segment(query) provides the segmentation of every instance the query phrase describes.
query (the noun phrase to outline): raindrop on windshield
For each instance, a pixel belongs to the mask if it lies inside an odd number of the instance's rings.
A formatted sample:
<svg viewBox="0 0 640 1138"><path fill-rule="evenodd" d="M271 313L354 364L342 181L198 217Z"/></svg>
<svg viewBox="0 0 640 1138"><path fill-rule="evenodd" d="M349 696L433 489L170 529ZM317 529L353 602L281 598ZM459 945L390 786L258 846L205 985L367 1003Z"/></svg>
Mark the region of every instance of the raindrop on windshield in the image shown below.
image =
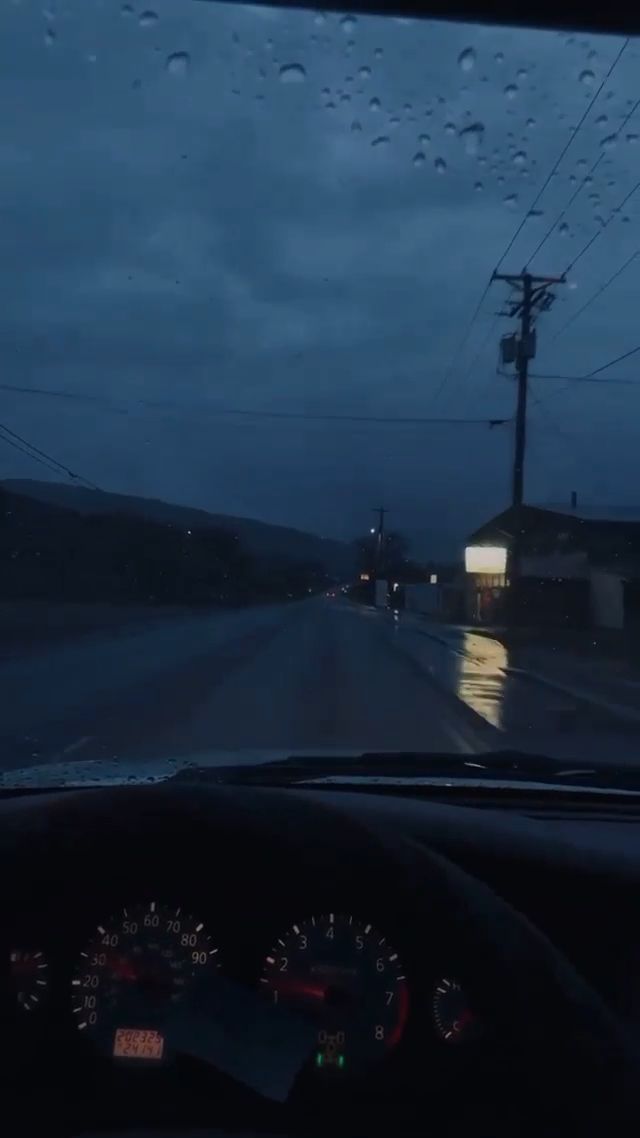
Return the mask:
<svg viewBox="0 0 640 1138"><path fill-rule="evenodd" d="M569 226L566 222L562 222L558 227L558 233L563 236L567 236L569 232Z"/></svg>
<svg viewBox="0 0 640 1138"><path fill-rule="evenodd" d="M351 124L351 131L355 133L362 131L362 125L359 120L354 120Z"/></svg>
<svg viewBox="0 0 640 1138"><path fill-rule="evenodd" d="M369 106L370 110L375 112L379 111L381 106L380 101L377 97L373 97L369 102Z"/></svg>
<svg viewBox="0 0 640 1138"><path fill-rule="evenodd" d="M527 127L527 128L531 129L535 127L536 125L536 120L533 118L528 118L526 123Z"/></svg>
<svg viewBox="0 0 640 1138"><path fill-rule="evenodd" d="M522 151L517 151L513 157L513 162L515 166L519 167L523 167L526 162L526 154Z"/></svg>
<svg viewBox="0 0 640 1138"><path fill-rule="evenodd" d="M593 71L589 69L585 69L580 73L579 78L581 83L587 86L592 86L595 80L595 75Z"/></svg>
<svg viewBox="0 0 640 1138"><path fill-rule="evenodd" d="M445 173L447 168L446 163L444 159L440 157L435 159L434 166L437 173L441 175Z"/></svg>
<svg viewBox="0 0 640 1138"><path fill-rule="evenodd" d="M429 135L425 133L420 133L418 140L422 147L429 146L431 141L431 139Z"/></svg>
<svg viewBox="0 0 640 1138"><path fill-rule="evenodd" d="M474 185L474 191L479 192L483 191L483 183L480 181L476 181Z"/></svg>
<svg viewBox="0 0 640 1138"><path fill-rule="evenodd" d="M637 144L639 140L639 135L636 133L629 133L626 137L626 141L631 144Z"/></svg>
<svg viewBox="0 0 640 1138"><path fill-rule="evenodd" d="M473 156L477 154L484 137L484 126L481 122L476 122L461 130L459 136L464 145L465 151L468 155Z"/></svg>
<svg viewBox="0 0 640 1138"><path fill-rule="evenodd" d="M419 151L414 155L412 162L415 167L420 167L424 165L425 161L425 156L423 152Z"/></svg>
<svg viewBox="0 0 640 1138"><path fill-rule="evenodd" d="M512 193L505 196L504 200L504 204L512 208L517 204L518 198L516 193Z"/></svg>
<svg viewBox="0 0 640 1138"><path fill-rule="evenodd" d="M365 65L359 68L358 74L359 78L365 80L369 79L371 76L371 68Z"/></svg>
<svg viewBox="0 0 640 1138"><path fill-rule="evenodd" d="M374 53L374 57L377 59L381 59L383 55L383 48L379 47L375 49Z"/></svg>
<svg viewBox="0 0 640 1138"><path fill-rule="evenodd" d="M125 16L131 16L133 13L133 6L129 3L124 3L121 7L121 14Z"/></svg>
<svg viewBox="0 0 640 1138"><path fill-rule="evenodd" d="M595 121L595 125L601 127L606 125L608 121L607 115L603 114L597 117Z"/></svg>
<svg viewBox="0 0 640 1138"><path fill-rule="evenodd" d="M56 35L55 31L51 28L47 28L44 37L46 46L52 46L55 41Z"/></svg>
<svg viewBox="0 0 640 1138"><path fill-rule="evenodd" d="M371 144L372 148L380 148L385 146L390 142L389 137L385 135L381 135L372 140Z"/></svg>
<svg viewBox="0 0 640 1138"><path fill-rule="evenodd" d="M314 18L314 24L319 27L323 26L326 21L326 17L324 13L317 13Z"/></svg>
<svg viewBox="0 0 640 1138"><path fill-rule="evenodd" d="M190 57L188 53L184 52L176 52L168 56L166 63L166 68L169 74L178 77L186 75L189 69Z"/></svg>
<svg viewBox="0 0 640 1138"><path fill-rule="evenodd" d="M467 72L471 71L474 68L476 60L476 54L475 49L471 47L468 47L462 51L458 58L458 63L462 71Z"/></svg>
<svg viewBox="0 0 640 1138"><path fill-rule="evenodd" d="M306 78L306 72L303 66L297 63L293 63L280 66L279 77L281 82L285 84L296 84L303 83Z"/></svg>
<svg viewBox="0 0 640 1138"><path fill-rule="evenodd" d="M356 18L350 15L346 15L340 20L340 25L343 31L347 35L351 35L355 31L356 23Z"/></svg>
<svg viewBox="0 0 640 1138"><path fill-rule="evenodd" d="M144 28L154 25L158 20L158 14L154 11L149 9L142 12L139 17L139 25Z"/></svg>
<svg viewBox="0 0 640 1138"><path fill-rule="evenodd" d="M498 64L502 64L504 61L504 54L501 52L497 52L494 57L495 60Z"/></svg>
<svg viewBox="0 0 640 1138"><path fill-rule="evenodd" d="M455 134L456 130L455 125L451 122L446 122L444 129L445 133L450 136Z"/></svg>
<svg viewBox="0 0 640 1138"><path fill-rule="evenodd" d="M518 87L514 84L509 84L504 90L504 94L507 99L511 100L515 99L518 93Z"/></svg>
<svg viewBox="0 0 640 1138"><path fill-rule="evenodd" d="M528 72L524 67L518 70L516 78L520 81L525 80L528 76Z"/></svg>
<svg viewBox="0 0 640 1138"><path fill-rule="evenodd" d="M617 136L614 134L608 136L603 139L600 144L602 148L607 151L611 150L615 147L617 140Z"/></svg>

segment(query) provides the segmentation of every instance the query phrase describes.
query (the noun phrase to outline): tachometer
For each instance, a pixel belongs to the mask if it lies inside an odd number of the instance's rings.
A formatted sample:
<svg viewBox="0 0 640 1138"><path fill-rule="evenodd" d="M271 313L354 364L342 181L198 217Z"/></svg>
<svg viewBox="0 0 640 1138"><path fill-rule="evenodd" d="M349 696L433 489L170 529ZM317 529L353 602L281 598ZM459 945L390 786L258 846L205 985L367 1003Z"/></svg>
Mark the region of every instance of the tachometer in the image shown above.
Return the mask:
<svg viewBox="0 0 640 1138"><path fill-rule="evenodd" d="M317 1017L317 1048L312 1062L319 1072L348 1072L362 1068L397 1045L402 1037L408 1016L409 1000L406 979L397 953L371 924L361 923L351 916L328 913L294 925L278 940L266 959L262 979L275 1003L285 1002Z"/></svg>
<svg viewBox="0 0 640 1138"><path fill-rule="evenodd" d="M165 1029L175 1005L187 998L202 970L217 968L217 950L201 922L177 909L151 902L129 907L96 928L94 935L80 955L80 960L72 980L72 1007L78 1030L91 1036L100 1047L115 1058L157 1061L166 1057Z"/></svg>

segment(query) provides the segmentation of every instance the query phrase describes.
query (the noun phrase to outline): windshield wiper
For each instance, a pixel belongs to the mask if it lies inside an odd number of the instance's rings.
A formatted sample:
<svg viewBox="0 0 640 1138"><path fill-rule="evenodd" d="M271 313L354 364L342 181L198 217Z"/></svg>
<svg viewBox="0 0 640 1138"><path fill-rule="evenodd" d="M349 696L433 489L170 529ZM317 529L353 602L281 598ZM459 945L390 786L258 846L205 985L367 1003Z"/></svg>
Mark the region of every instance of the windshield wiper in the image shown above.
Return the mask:
<svg viewBox="0 0 640 1138"><path fill-rule="evenodd" d="M605 764L583 764L515 750L502 750L465 756L458 753L377 752L340 756L295 756L247 765L203 766L186 767L173 776L172 781L196 781L259 785L293 785L322 779L339 778L342 783L351 779L360 783L362 779L417 780L444 780L451 785L483 782L487 784L541 782L558 786L582 786L607 790L622 790L640 793L640 773L631 768Z"/></svg>

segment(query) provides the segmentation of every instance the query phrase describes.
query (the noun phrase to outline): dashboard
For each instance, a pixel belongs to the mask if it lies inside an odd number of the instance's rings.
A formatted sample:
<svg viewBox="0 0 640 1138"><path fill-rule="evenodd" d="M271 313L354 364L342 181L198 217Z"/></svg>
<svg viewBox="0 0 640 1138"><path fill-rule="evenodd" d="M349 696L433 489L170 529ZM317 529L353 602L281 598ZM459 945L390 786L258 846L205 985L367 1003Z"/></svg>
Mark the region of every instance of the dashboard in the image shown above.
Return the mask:
<svg viewBox="0 0 640 1138"><path fill-rule="evenodd" d="M593 921L593 892L573 890L562 900L557 868L501 858L495 832L510 825L496 813L489 847L471 836L468 814L481 829L491 820L482 812L352 793L168 785L77 791L13 798L0 802L0 839L5 864L14 867L0 882L4 1093L17 1098L30 1131L42 1112L64 1133L143 1126L244 1128L267 1133L314 1133L330 1124L344 1132L423 1131L425 1116L438 1120L438 1133L506 1134L523 1108L497 1092L519 1074L520 1057L491 1011L501 1000L500 977L484 966L481 949L448 916L437 890L416 904L418 847L396 850L394 831L415 841L458 846L459 864L467 862L507 896L519 888L519 904L550 933L553 920L564 951L579 949L583 931L570 912L578 896L585 897L584 921ZM634 1020L633 1004L606 951L600 960L592 934L576 961L612 1006Z"/></svg>

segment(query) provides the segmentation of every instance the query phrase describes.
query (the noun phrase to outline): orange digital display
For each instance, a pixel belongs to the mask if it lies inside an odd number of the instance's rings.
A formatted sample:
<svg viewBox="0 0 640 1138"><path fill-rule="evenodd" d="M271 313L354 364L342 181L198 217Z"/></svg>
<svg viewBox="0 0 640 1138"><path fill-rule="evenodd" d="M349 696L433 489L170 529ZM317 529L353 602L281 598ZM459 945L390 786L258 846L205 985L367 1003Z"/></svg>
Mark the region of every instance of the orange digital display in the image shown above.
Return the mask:
<svg viewBox="0 0 640 1138"><path fill-rule="evenodd" d="M153 1030L141 1029L118 1028L115 1033L113 1051L113 1056L119 1058L154 1060L161 1060L164 1052L164 1037L158 1032Z"/></svg>

